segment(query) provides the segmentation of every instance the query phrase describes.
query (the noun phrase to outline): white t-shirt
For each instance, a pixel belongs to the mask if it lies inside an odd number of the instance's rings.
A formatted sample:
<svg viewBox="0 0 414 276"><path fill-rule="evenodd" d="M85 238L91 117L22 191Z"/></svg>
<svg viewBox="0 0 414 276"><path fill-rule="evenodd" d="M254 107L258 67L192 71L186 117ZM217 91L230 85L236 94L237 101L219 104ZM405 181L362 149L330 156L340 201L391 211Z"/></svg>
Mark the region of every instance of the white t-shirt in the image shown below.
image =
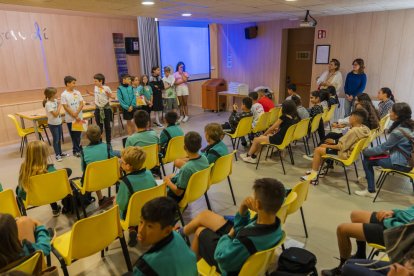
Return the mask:
<svg viewBox="0 0 414 276"><path fill-rule="evenodd" d="M45 108L48 120L48 124L53 125L60 125L62 124L62 120L60 116L60 114L56 117L50 112L56 112L58 108L58 102L56 98L54 101L47 101L45 105Z"/></svg>
<svg viewBox="0 0 414 276"><path fill-rule="evenodd" d="M256 102L258 103L253 104L251 108L251 111L253 115L253 121L252 126L255 127L258 121L261 114L265 112L264 111L263 107L260 103Z"/></svg>
<svg viewBox="0 0 414 276"><path fill-rule="evenodd" d="M294 95L289 95L291 96L289 96L284 100L292 100L292 96ZM296 94L295 95L296 96L300 99L301 99L300 95Z"/></svg>
<svg viewBox="0 0 414 276"><path fill-rule="evenodd" d="M61 95L61 105L66 104L73 112L77 111L80 105L80 103L84 101L84 100L80 92L76 90L69 92L66 89ZM65 121L68 123L74 122L76 118L74 118L66 112L65 113ZM78 118L82 118L82 111L78 114Z"/></svg>
<svg viewBox="0 0 414 276"><path fill-rule="evenodd" d="M100 87L96 86L94 87L95 105L98 107L103 107L108 104L110 99L109 98L106 93L111 94L113 94L112 93L111 89L107 86L104 86Z"/></svg>
<svg viewBox="0 0 414 276"><path fill-rule="evenodd" d="M163 90L163 98L175 98L175 90L173 86L175 82L175 79L173 74L170 74L168 77L164 76L163 79L162 79L165 84L163 85L167 84L171 87Z"/></svg>

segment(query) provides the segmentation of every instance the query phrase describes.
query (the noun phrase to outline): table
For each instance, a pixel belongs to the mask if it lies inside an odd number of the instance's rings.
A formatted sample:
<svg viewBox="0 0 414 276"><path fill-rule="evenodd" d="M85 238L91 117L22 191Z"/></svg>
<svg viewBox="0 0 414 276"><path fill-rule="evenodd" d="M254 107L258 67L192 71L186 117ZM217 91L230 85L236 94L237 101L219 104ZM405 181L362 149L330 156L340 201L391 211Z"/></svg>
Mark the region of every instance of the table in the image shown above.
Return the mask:
<svg viewBox="0 0 414 276"><path fill-rule="evenodd" d="M236 98L240 98L249 97L247 96L249 95L236 93L234 92L227 91L217 92L217 112L221 111L220 110L220 96L226 96L226 98L231 97L233 98L233 102L232 105L234 105L235 101L234 99Z"/></svg>
<svg viewBox="0 0 414 276"><path fill-rule="evenodd" d="M19 112L15 114L16 116L20 117L21 123L22 128L25 128L25 124L24 119L31 121L32 121L34 130L36 135L37 139L40 139L39 134L39 129L38 122L43 120L47 120L47 117L46 112L44 108L40 108L35 110ZM95 104L87 103L82 107L82 112L92 112L96 109ZM117 108L118 109L120 105L118 101L111 101L110 103L111 107ZM65 113L64 109L62 107L61 111L61 115L64 115Z"/></svg>

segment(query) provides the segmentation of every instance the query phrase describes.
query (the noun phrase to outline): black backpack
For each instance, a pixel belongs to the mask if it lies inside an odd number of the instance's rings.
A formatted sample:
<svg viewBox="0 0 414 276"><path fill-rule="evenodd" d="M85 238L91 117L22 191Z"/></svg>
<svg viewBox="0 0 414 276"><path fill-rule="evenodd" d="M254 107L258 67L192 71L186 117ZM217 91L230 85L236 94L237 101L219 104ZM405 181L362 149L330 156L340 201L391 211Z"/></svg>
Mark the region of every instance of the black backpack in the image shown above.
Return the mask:
<svg viewBox="0 0 414 276"><path fill-rule="evenodd" d="M275 276L302 275L306 275L317 276L318 274L316 269L316 265L317 261L316 256L312 253L304 249L295 247L290 247L282 252L279 258L277 271L270 274Z"/></svg>

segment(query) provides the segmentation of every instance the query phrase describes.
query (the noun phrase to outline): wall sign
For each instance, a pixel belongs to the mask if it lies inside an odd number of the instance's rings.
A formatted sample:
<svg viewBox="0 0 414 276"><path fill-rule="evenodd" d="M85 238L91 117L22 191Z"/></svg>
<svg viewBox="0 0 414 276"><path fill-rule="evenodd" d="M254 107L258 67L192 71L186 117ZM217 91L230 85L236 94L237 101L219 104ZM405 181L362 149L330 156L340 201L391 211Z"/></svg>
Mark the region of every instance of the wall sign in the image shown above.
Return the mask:
<svg viewBox="0 0 414 276"><path fill-rule="evenodd" d="M330 49L330 45L316 45L316 51L315 64L329 64Z"/></svg>
<svg viewBox="0 0 414 276"><path fill-rule="evenodd" d="M49 38L47 34L47 28L45 27L40 27L36 21L33 31L25 31L17 29L12 29L8 30L0 31L0 47L1 47L6 44L4 43L15 41L24 41L28 39L31 40L48 40Z"/></svg>
<svg viewBox="0 0 414 276"><path fill-rule="evenodd" d="M321 39L326 38L326 30L318 30L318 39Z"/></svg>

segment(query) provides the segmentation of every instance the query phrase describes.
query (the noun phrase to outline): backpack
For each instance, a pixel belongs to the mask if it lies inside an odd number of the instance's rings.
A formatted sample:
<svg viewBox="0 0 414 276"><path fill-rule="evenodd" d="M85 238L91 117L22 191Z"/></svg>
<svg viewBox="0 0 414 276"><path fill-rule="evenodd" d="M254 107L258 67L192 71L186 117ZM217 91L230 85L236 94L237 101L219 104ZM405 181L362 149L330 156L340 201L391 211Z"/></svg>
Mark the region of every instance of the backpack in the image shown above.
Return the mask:
<svg viewBox="0 0 414 276"><path fill-rule="evenodd" d="M278 276L287 275L306 275L317 276L318 274L316 267L317 260L314 254L304 249L296 247L290 247L282 252L279 258L277 271L274 272L270 275Z"/></svg>

